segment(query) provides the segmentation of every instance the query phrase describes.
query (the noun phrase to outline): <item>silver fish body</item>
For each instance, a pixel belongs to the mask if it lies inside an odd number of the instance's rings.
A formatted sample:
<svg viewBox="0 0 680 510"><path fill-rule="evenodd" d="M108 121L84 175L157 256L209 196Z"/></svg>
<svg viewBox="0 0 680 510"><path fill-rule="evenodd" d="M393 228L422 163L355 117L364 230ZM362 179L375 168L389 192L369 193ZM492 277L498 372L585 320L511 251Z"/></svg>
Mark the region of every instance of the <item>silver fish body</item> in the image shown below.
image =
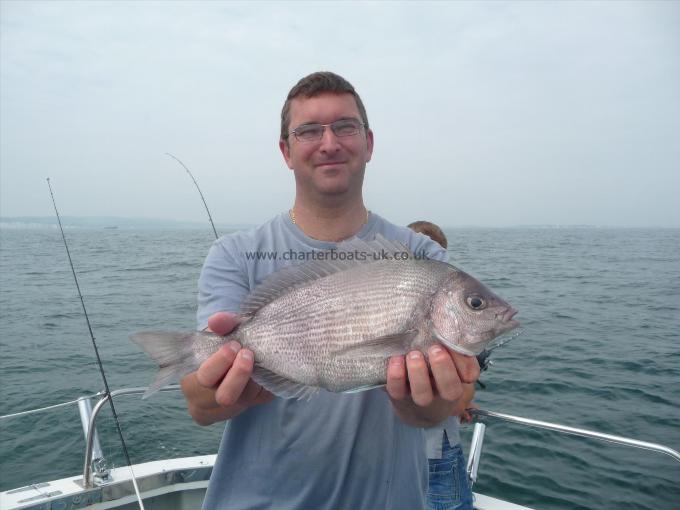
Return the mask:
<svg viewBox="0 0 680 510"><path fill-rule="evenodd" d="M416 259L403 247L380 237L369 243L356 239L340 244L337 253L354 254L353 260L316 261L278 271L269 277L247 297L242 307L242 322L235 331L224 337L202 332L180 333L148 332L137 333L131 337L157 361L161 369L149 392L155 391L176 377L192 371L226 342L236 340L255 354L253 379L276 395L289 398L310 396L321 388L335 392L352 392L383 385L386 380L386 365L391 356L402 355L412 350L426 351L433 344L439 342L451 349L470 355L479 353L495 337L519 325L513 318L516 311L474 278L444 262ZM385 254L401 254L397 257L384 258Z"/></svg>

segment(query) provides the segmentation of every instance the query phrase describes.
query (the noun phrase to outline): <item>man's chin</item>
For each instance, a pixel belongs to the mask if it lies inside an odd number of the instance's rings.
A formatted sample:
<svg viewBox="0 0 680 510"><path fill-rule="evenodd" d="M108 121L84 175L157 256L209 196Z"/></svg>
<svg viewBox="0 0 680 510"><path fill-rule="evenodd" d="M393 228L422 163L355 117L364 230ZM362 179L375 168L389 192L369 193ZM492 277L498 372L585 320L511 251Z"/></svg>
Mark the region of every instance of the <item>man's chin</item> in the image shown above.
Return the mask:
<svg viewBox="0 0 680 510"><path fill-rule="evenodd" d="M348 174L346 171L342 170L337 171L333 169L316 173L308 181L308 189L313 190L320 195L337 198L344 196L351 195L356 192L360 194L363 181L363 174L361 177Z"/></svg>
<svg viewBox="0 0 680 510"><path fill-rule="evenodd" d="M350 188L350 184L345 176L338 174L332 176L326 175L319 179L315 180L316 187L319 192L325 195L331 195L335 196L344 194L348 192Z"/></svg>

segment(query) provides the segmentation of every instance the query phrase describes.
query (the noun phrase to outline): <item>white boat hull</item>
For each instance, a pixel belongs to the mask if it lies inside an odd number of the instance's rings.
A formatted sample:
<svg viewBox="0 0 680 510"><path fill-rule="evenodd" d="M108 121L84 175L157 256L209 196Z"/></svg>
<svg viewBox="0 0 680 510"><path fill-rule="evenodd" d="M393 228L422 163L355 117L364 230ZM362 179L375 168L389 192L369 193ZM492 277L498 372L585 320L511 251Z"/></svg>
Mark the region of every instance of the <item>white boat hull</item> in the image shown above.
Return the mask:
<svg viewBox="0 0 680 510"><path fill-rule="evenodd" d="M23 487L0 493L0 509L5 510L49 510L58 508L60 510L83 509L98 510L135 510L139 508L132 484L130 470L127 466L110 469L110 480L93 488L84 489L82 476L71 477ZM155 461L133 465L134 474L140 489L146 510L200 510L216 455L208 455ZM532 510L527 508L486 496L475 494L475 510Z"/></svg>

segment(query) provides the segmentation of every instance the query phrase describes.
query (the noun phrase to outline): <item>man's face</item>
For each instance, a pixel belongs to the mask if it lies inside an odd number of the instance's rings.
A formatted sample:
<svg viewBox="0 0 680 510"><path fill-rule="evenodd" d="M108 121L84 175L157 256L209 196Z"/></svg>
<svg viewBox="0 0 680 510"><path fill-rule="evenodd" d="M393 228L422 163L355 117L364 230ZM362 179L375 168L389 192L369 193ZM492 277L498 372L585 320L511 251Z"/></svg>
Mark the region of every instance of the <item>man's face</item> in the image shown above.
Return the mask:
<svg viewBox="0 0 680 510"><path fill-rule="evenodd" d="M288 139L288 145L284 140L280 141L280 148L288 167L295 172L298 193L304 193L314 197L361 193L365 166L370 160L373 148L373 135L371 131L361 128L356 135L337 137L328 125L320 140L308 142L300 141L292 133ZM295 98L291 103L289 132L303 125L314 123L319 124L329 124L342 119L361 119L354 97L350 94L336 94L326 93L310 98Z"/></svg>

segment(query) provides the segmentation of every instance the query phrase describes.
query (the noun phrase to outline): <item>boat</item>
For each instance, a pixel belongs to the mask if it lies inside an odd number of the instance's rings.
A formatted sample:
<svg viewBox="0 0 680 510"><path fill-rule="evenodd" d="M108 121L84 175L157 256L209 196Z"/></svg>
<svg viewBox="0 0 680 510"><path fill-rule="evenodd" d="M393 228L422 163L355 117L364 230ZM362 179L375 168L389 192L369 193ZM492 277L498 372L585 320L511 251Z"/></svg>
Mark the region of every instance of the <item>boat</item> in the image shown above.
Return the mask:
<svg viewBox="0 0 680 510"><path fill-rule="evenodd" d="M67 405L77 405L85 437L83 472L58 480L41 481L0 493L0 509L5 510L65 510L86 508L93 510L131 510L143 507L138 502L137 487L145 510L200 510L217 455L207 455L158 460L109 469L99 442L96 421L102 408L110 399L126 395L142 395L147 388L123 388L106 393L100 393L45 407L0 416L0 420L47 411ZM468 455L467 474L472 487L477 480L487 423L500 420L523 426L542 428L565 434L595 439L668 455L680 463L680 452L663 445L542 421L480 409L469 409L480 421L475 423ZM473 492L475 510L537 510L508 501ZM170 385L160 391L179 391L179 385ZM92 406L93 399L99 400Z"/></svg>

